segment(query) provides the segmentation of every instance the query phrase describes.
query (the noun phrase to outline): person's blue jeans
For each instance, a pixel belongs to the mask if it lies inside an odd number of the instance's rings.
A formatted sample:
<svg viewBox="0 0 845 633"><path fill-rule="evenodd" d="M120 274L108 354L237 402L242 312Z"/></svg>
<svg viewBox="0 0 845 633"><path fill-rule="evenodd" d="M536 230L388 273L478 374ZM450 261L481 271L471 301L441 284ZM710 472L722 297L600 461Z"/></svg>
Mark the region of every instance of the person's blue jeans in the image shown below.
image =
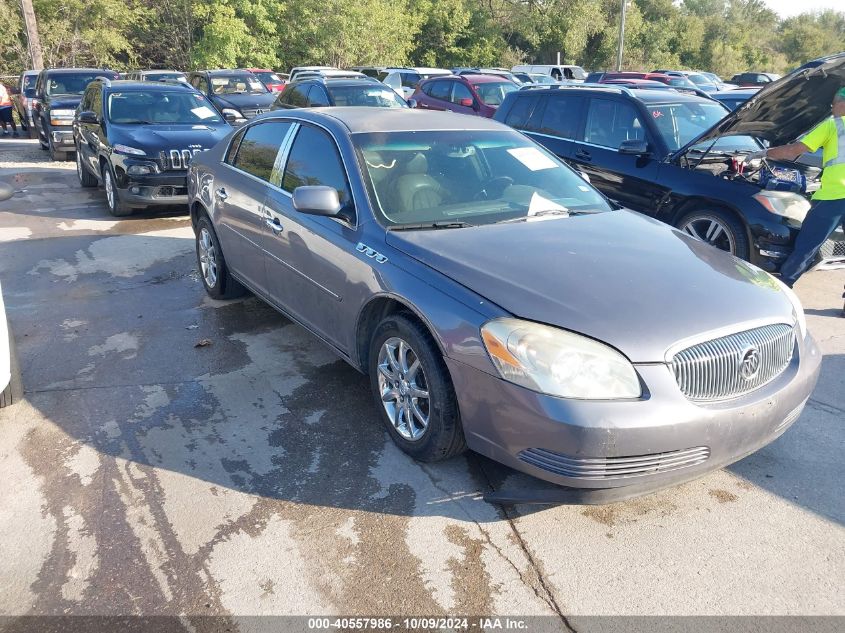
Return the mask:
<svg viewBox="0 0 845 633"><path fill-rule="evenodd" d="M845 198L834 200L817 200L813 201L796 239L793 251L780 268L780 274L783 282L791 287L797 280L811 265L819 249L839 225L845 226Z"/></svg>

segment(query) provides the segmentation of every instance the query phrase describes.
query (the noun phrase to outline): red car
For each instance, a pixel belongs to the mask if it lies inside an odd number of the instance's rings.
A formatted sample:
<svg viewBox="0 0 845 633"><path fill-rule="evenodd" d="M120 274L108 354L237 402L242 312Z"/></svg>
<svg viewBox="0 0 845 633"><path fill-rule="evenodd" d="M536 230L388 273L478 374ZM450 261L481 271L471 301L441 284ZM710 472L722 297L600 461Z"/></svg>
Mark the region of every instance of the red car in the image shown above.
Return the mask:
<svg viewBox="0 0 845 633"><path fill-rule="evenodd" d="M473 74L458 76L446 76L430 78L419 83L411 99L416 100L418 108L436 110L447 110L467 114L491 118L508 93L518 90L518 86L514 83L498 76Z"/></svg>
<svg viewBox="0 0 845 633"><path fill-rule="evenodd" d="M283 91L286 85L286 80L273 70L256 68L247 68L246 70L252 73L264 84L266 88L272 92L279 92Z"/></svg>

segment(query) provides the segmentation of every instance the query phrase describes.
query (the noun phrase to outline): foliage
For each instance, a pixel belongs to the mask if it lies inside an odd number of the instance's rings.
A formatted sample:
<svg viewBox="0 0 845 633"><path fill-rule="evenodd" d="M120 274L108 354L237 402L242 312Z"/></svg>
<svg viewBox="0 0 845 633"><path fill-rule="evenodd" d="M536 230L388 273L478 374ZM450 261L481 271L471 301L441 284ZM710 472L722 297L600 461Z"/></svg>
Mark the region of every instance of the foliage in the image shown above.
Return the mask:
<svg viewBox="0 0 845 633"><path fill-rule="evenodd" d="M416 64L446 67L461 65L511 65L522 62L553 63L560 52L561 61L596 69L615 67L621 0L34 0L45 63L52 66L89 65L126 69L140 67L198 68L262 66L282 69L304 64L323 64L340 66ZM624 68L649 70L659 67L699 68L727 75L750 69L782 73L814 57L845 50L845 12L824 11L781 20L759 0L630 0L626 18ZM15 74L29 65L19 0L0 0L0 74Z"/></svg>

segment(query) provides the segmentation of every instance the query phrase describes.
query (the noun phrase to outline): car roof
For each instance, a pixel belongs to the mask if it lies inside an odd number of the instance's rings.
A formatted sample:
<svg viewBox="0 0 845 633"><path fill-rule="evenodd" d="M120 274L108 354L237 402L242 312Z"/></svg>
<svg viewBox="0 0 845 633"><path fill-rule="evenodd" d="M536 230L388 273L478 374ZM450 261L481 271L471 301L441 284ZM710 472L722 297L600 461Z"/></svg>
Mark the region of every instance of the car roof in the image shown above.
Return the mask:
<svg viewBox="0 0 845 633"><path fill-rule="evenodd" d="M252 74L250 71L242 69L216 69L212 70L197 71L197 73L206 73L210 76L223 75L223 76L230 75L247 75Z"/></svg>
<svg viewBox="0 0 845 633"><path fill-rule="evenodd" d="M310 84L314 83L328 87L344 87L361 86L370 88L377 87L390 89L389 87L369 77L364 78L356 77L306 77L300 80L294 81L292 85Z"/></svg>
<svg viewBox="0 0 845 633"><path fill-rule="evenodd" d="M506 78L500 75L488 74L474 74L468 73L459 76L474 83L486 83L508 81Z"/></svg>
<svg viewBox="0 0 845 633"><path fill-rule="evenodd" d="M81 67L77 68L48 68L41 71L50 74L65 74L85 72L86 73L100 72L118 74L117 71L103 68L96 68Z"/></svg>
<svg viewBox="0 0 845 633"><path fill-rule="evenodd" d="M340 123L348 129L351 134L377 132L396 132L434 130L460 131L469 129L474 130L508 131L512 129L487 117L472 117L447 111L438 111L402 108L377 108L358 106L328 107L316 109L301 109L285 111L273 111L277 115L283 113L319 123L328 118Z"/></svg>
<svg viewBox="0 0 845 633"><path fill-rule="evenodd" d="M192 93L194 90L189 84L182 82L178 83L158 82L141 81L133 80L112 80L106 87L112 90L117 89L124 91L148 91L152 90L167 91L188 91L188 87Z"/></svg>

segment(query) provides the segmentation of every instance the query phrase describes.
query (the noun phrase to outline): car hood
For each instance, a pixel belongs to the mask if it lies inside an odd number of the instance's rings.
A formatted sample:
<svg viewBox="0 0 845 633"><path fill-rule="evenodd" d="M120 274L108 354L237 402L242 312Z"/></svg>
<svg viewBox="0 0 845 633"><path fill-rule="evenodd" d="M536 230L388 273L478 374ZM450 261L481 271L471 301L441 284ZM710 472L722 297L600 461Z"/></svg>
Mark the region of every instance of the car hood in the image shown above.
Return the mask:
<svg viewBox="0 0 845 633"><path fill-rule="evenodd" d="M49 99L49 107L52 109L76 109L81 101L82 95L58 95Z"/></svg>
<svg viewBox="0 0 845 633"><path fill-rule="evenodd" d="M157 154L158 152L173 149L210 149L232 129L229 125L210 126L202 125L165 125L113 125L110 134L112 142L124 144Z"/></svg>
<svg viewBox="0 0 845 633"><path fill-rule="evenodd" d="M655 220L627 210L471 228L388 232L387 243L443 274L518 317L575 331L608 343L637 363L665 362L667 349L680 341L725 328L746 329L763 320L794 323L792 304L775 280L763 271Z"/></svg>
<svg viewBox="0 0 845 633"><path fill-rule="evenodd" d="M268 108L276 99L277 95L270 92L258 94L242 94L216 95L215 97L220 103L229 104L238 109L247 108Z"/></svg>
<svg viewBox="0 0 845 633"><path fill-rule="evenodd" d="M725 135L748 135L767 140L774 146L790 143L830 116L830 108L835 92L845 84L845 55L830 60L817 67L796 71L764 87L745 103L677 153L682 153L690 146Z"/></svg>

